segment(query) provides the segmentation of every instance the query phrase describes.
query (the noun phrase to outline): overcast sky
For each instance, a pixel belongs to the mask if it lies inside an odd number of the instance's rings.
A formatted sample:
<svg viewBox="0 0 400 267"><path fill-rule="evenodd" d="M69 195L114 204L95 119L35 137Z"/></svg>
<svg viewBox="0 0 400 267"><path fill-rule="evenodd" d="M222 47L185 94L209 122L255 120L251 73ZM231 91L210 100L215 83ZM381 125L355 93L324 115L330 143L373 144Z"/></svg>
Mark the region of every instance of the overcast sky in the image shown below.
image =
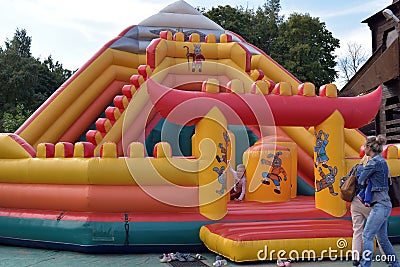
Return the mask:
<svg viewBox="0 0 400 267"><path fill-rule="evenodd" d="M105 44L129 26L137 24L146 18L156 13L175 0L168 1L120 0L116 1L94 0L0 0L0 46L4 47L4 41L13 37L17 28L27 30L28 35L32 37L32 44L31 51L34 57L46 58L48 55L52 55L53 59L63 64L64 68L73 70L79 68L88 60ZM392 4L392 0L338 0L334 1L316 0L281 0L281 15L287 16L293 12L302 13L308 13L313 17L319 17L321 22L325 22L328 30L332 32L334 37L340 39L342 50L348 42L356 42L362 44L367 52L371 53L371 35L368 26L362 21ZM234 7L240 6L254 8L262 5L266 2L261 0L244 1L230 0L232 1L187 0L185 1L195 7L204 7L208 9L217 5L230 5ZM341 50L336 52L340 54Z"/></svg>

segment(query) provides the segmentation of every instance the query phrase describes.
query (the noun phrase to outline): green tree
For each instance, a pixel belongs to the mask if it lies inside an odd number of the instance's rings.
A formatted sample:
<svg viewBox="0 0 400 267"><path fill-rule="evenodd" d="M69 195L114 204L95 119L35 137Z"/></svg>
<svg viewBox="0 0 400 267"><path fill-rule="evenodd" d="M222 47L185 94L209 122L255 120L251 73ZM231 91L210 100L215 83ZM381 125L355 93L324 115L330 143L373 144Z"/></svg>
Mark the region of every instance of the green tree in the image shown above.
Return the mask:
<svg viewBox="0 0 400 267"><path fill-rule="evenodd" d="M339 40L333 37L331 32L327 30L324 22L320 22L319 18L314 18L307 14L301 14L293 13L279 27L279 33L276 42L274 51L270 55L285 68L301 81L306 82L312 82L318 87L325 84L333 82L337 76L335 68L336 64L334 52L339 46Z"/></svg>
<svg viewBox="0 0 400 267"><path fill-rule="evenodd" d="M214 7L212 7L211 10L204 12L203 14L218 24L225 29L237 33L243 37L247 40L252 39L251 35L252 30L254 30L253 23L254 15L252 10L245 8L241 6L236 8L230 6L230 5Z"/></svg>
<svg viewBox="0 0 400 267"><path fill-rule="evenodd" d="M32 112L28 110L24 110L24 106L23 104L19 104L16 106L16 110L15 114L4 112L2 122L3 120L3 124L2 126L4 131L10 133L15 132L26 120L32 113Z"/></svg>
<svg viewBox="0 0 400 267"><path fill-rule="evenodd" d="M17 29L12 40L7 39L5 43L6 49L6 51L17 54L21 57L23 57L27 58L31 57L31 53L30 51L32 38L28 36L27 37L27 33L25 29L19 30L17 27Z"/></svg>
<svg viewBox="0 0 400 267"><path fill-rule="evenodd" d="M263 4L264 5L255 9L257 10L245 8L241 6L235 8L228 5L224 6L212 7L211 10L207 11L200 9L203 13L206 16L218 24L225 29L238 34L248 42L258 47L267 53L272 50L273 43L277 36L279 23L283 21L283 17L279 15L280 8L280 0L270 0Z"/></svg>
<svg viewBox="0 0 400 267"><path fill-rule="evenodd" d="M339 40L333 37L331 32L327 30L324 22L320 22L319 18L313 18L308 14L292 14L286 19L278 13L281 11L280 0L267 0L263 5L255 10L246 9L242 7L234 8L230 6L219 6L208 11L202 10L203 14L227 30L233 31L241 36L248 42L259 48L269 55L301 81L314 83L318 87L325 84L333 82L337 76L334 50L339 47Z"/></svg>
<svg viewBox="0 0 400 267"><path fill-rule="evenodd" d="M255 36L251 42L253 44L268 54L269 54L275 50L275 46L278 35L279 26L283 21L284 17L279 14L281 8L280 4L280 0L270 0L265 3L255 11L254 16L254 26L256 26L253 30Z"/></svg>
<svg viewBox="0 0 400 267"><path fill-rule="evenodd" d="M37 72L37 64L36 60L30 57L21 57L17 51L7 49L0 53L0 106L2 107L2 111L6 111L15 107L17 103L21 102L28 106L30 105L31 98L34 93L34 89L31 85L35 83L35 75Z"/></svg>
<svg viewBox="0 0 400 267"><path fill-rule="evenodd" d="M55 62L50 55L43 62L38 58L31 57L31 46L32 38L27 35L26 31L17 29L12 39L6 39L4 50L0 46L0 118L4 118L2 114L6 113L13 115L12 118L16 118L18 110L18 105L21 104L28 110L36 110L62 83L72 75L72 71L64 69L61 63ZM0 126L4 125L0 121Z"/></svg>

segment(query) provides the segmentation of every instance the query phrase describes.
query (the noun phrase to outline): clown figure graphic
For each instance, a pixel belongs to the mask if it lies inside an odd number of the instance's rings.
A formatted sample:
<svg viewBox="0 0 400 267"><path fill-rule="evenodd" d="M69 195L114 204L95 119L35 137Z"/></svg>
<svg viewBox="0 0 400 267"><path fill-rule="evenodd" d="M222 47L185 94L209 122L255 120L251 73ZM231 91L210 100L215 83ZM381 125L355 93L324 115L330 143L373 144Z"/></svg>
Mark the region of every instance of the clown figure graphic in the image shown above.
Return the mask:
<svg viewBox="0 0 400 267"><path fill-rule="evenodd" d="M327 168L327 163L329 159L326 152L326 147L329 143L328 139L329 135L321 130L319 130L318 135L315 131L314 134L316 137L316 143L314 148L314 152L316 153L315 167L317 167L321 163L323 167Z"/></svg>
<svg viewBox="0 0 400 267"><path fill-rule="evenodd" d="M333 185L335 181L335 178L337 174L338 170L336 166L333 167L329 166L326 169L330 172L325 173L320 166L318 170L321 178L321 180L316 180L316 186L315 191L318 192L326 188L329 188L329 191L332 196L334 196L338 195L338 193L334 191L334 189Z"/></svg>
<svg viewBox="0 0 400 267"><path fill-rule="evenodd" d="M281 193L281 189L280 187L282 179L281 174L283 174L283 180L286 181L287 179L287 174L285 170L282 166L282 159L278 157L283 153L279 151L274 154L269 154L268 153L267 158L273 158L272 161L264 159L261 159L261 163L267 165L271 166L271 167L268 172L263 172L262 175L263 178L261 182L266 185L270 185L271 181L274 185L275 186L274 191L277 195Z"/></svg>

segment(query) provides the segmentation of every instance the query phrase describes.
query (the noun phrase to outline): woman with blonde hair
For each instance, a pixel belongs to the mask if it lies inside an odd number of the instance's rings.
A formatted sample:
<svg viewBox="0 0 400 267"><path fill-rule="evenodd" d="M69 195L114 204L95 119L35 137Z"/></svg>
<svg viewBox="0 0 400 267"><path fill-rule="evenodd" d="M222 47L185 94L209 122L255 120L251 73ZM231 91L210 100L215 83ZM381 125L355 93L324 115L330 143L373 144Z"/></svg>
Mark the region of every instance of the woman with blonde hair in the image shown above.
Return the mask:
<svg viewBox="0 0 400 267"><path fill-rule="evenodd" d="M389 188L388 183L388 179L389 171L387 163L380 153L383 151L383 146L386 142L386 138L382 135L375 136L368 136L365 145L365 154L371 157L361 173L358 180L361 186L365 186L367 181L371 184L371 191L372 195L371 202L371 211L367 219L363 234L363 246L361 262L360 266L367 267L371 266L374 247L374 237L375 235L391 267L400 267L400 265L396 254L388 238L388 234L387 229L388 225L388 221L392 208L391 202L388 193Z"/></svg>

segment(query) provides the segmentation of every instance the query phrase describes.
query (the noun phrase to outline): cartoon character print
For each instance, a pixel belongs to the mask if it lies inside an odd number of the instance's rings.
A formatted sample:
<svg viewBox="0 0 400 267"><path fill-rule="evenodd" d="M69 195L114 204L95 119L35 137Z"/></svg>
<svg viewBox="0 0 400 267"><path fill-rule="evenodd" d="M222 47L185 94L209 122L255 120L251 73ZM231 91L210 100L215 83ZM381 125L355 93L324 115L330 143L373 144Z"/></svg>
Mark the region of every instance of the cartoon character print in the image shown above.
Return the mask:
<svg viewBox="0 0 400 267"><path fill-rule="evenodd" d="M223 162L227 164L228 157L227 152L228 154L228 150L229 142L230 142L229 135L227 131L226 130L223 134L223 139L224 137L225 144L221 143L218 144L218 146L222 155L221 156L217 155L216 154L216 159L219 163ZM220 195L224 194L225 191L227 186L227 178L225 172L224 174L225 168L225 166L221 166L220 168L216 167L213 168L213 171L217 172L218 176L218 181L221 185L221 189L220 190L216 190L216 193Z"/></svg>
<svg viewBox="0 0 400 267"><path fill-rule="evenodd" d="M197 67L198 71L198 72L202 72L202 62L205 61L205 57L201 54L201 44L193 44L194 48L193 54L189 52L189 47L187 46L183 46L187 51L186 55L188 62L188 69L190 69L190 57L192 57L192 72L195 72Z"/></svg>
<svg viewBox="0 0 400 267"><path fill-rule="evenodd" d="M219 143L218 146L219 147L222 154L222 156L216 155L216 158L218 162L223 162L227 163L227 151L226 147L224 147L222 143Z"/></svg>
<svg viewBox="0 0 400 267"><path fill-rule="evenodd" d="M287 174L285 170L282 166L282 159L278 157L283 153L279 151L274 154L269 154L268 153L267 158L273 158L272 161L267 160L265 159L261 159L261 163L264 164L271 166L273 168L270 168L269 172L263 172L262 174L263 180L262 178L262 183L267 185L271 184L270 183L271 180L275 186L274 191L277 195L281 193L280 186L282 179L281 174L283 174L283 180L286 181L287 179Z"/></svg>
<svg viewBox="0 0 400 267"><path fill-rule="evenodd" d="M219 163L223 162L227 163L227 158L228 146L230 141L229 136L227 132L224 132L223 135L223 137L225 141L225 146L221 143L218 144L218 146L222 155L221 157L218 155L216 155L216 158Z"/></svg>
<svg viewBox="0 0 400 267"><path fill-rule="evenodd" d="M225 193L227 185L226 183L227 181L226 174L224 173L225 169L225 166L221 166L220 168L216 167L213 168L213 172L214 170L218 175L218 181L221 185L221 189L216 191L217 194L222 195Z"/></svg>
<svg viewBox="0 0 400 267"><path fill-rule="evenodd" d="M326 188L329 188L330 194L334 196L338 195L338 193L334 192L334 190L333 185L335 181L335 177L337 173L337 168L335 165L333 169L331 166L326 167L329 171L329 173L325 174L322 169L323 168L319 167L319 173L322 179L320 180L316 180L316 187L315 191L318 192Z"/></svg>
<svg viewBox="0 0 400 267"><path fill-rule="evenodd" d="M315 151L316 155L315 167L322 163L323 167L327 168L327 163L329 159L326 153L326 147L329 142L328 140L329 134L324 132L321 130L319 130L318 135L315 131L314 134L316 137L316 144L314 148L314 153Z"/></svg>

